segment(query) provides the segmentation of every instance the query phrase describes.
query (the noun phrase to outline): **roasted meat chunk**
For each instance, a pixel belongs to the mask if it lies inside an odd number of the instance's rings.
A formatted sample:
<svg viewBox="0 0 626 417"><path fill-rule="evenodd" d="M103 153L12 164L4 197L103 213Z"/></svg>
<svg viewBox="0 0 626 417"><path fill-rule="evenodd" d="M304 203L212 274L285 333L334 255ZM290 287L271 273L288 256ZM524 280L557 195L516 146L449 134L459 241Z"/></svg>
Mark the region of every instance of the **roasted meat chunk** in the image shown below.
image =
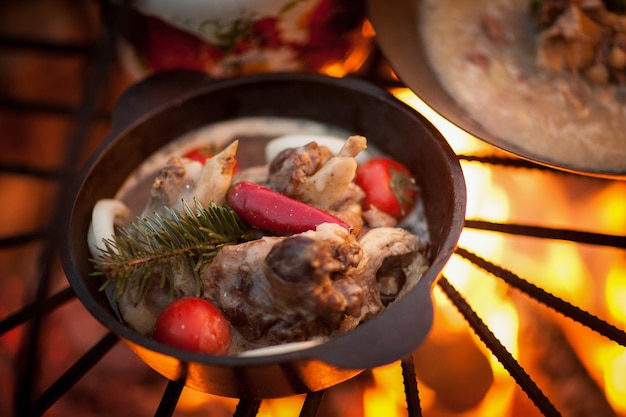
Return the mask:
<svg viewBox="0 0 626 417"><path fill-rule="evenodd" d="M348 138L340 151L334 156L326 146L319 146L315 141L304 146L293 148L288 148L279 153L269 166L268 185L275 190L290 197L329 212L350 224L358 235L363 227L360 202L363 197L362 191L353 182L357 167L356 156L367 147L365 137L355 135Z"/></svg>
<svg viewBox="0 0 626 417"><path fill-rule="evenodd" d="M425 254L426 250L426 243L417 236L404 229L395 227L380 227L371 229L359 239L359 243L368 259L364 275L373 276L382 298L388 301L393 300L410 290L422 276L429 264Z"/></svg>
<svg viewBox="0 0 626 417"><path fill-rule="evenodd" d="M187 189L195 186L195 179L188 172L188 168L180 158L176 157L170 157L165 165L160 169L153 183L150 193L150 197L144 211L145 213L160 212L164 212L164 207L181 208L181 197Z"/></svg>
<svg viewBox="0 0 626 417"><path fill-rule="evenodd" d="M144 211L145 215L157 212L165 213L165 207L181 209L183 198L191 204L194 197L204 206L214 203L220 205L224 203L227 191L231 184L236 164L236 153L238 146L238 142L234 141L219 153L208 159L204 165L186 158L170 157L165 165L158 173L153 183L148 202Z"/></svg>
<svg viewBox="0 0 626 417"><path fill-rule="evenodd" d="M277 191L296 199L307 202L301 189L308 179L316 173L332 156L330 150L323 146L319 146L316 142L312 142L304 146L296 148L288 148L282 151L269 165L269 176L268 181L270 186Z"/></svg>
<svg viewBox="0 0 626 417"><path fill-rule="evenodd" d="M329 317L332 322L340 321L343 314L359 318L364 302L376 302L375 298L366 296L367 287L360 277L354 276L363 258L363 252L351 234L339 230L335 225L329 226L323 225L314 233L303 233L277 243L268 254L265 260L266 274L276 294L280 295L277 303L306 315L311 314Z"/></svg>
<svg viewBox="0 0 626 417"><path fill-rule="evenodd" d="M534 2L534 15L539 31L537 35L537 62L540 68L550 71L569 71L576 74L580 73L589 83L597 85L615 84L626 85L626 5L623 1L577 0L568 1L558 0L543 0Z"/></svg>
<svg viewBox="0 0 626 417"><path fill-rule="evenodd" d="M242 337L240 349L327 337L348 330L358 325L364 313L376 313L381 307L375 283L367 282L368 277L363 275L363 252L352 234L344 228L328 223L320 225L317 230L286 237L266 237L241 244L222 248L214 260L202 272L203 296L219 307Z"/></svg>

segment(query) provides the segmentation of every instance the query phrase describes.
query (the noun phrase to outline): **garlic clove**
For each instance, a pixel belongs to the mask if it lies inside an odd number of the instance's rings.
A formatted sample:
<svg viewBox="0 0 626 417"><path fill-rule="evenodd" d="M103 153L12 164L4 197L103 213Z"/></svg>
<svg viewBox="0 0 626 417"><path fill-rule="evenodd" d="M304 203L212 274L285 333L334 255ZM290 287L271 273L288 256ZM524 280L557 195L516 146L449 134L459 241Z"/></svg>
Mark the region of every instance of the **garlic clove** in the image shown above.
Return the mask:
<svg viewBox="0 0 626 417"><path fill-rule="evenodd" d="M236 156L239 141L234 141L219 153L208 159L205 164L200 173L198 182L192 192L202 205L206 207L212 203L218 205L222 205L225 203L228 190L230 188L237 161Z"/></svg>

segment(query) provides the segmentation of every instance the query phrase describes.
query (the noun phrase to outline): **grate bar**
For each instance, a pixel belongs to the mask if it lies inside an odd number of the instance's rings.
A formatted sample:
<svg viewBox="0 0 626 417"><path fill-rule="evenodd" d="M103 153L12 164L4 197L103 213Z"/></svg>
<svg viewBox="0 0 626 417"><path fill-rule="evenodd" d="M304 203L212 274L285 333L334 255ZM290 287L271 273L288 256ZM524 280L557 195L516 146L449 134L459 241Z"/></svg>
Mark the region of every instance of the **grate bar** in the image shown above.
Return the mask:
<svg viewBox="0 0 626 417"><path fill-rule="evenodd" d="M58 103L44 103L37 101L24 100L18 98L0 97L0 109L8 111L31 114L34 113L40 113L48 115L67 117L72 117L76 112L79 106L73 105L69 105ZM111 117L110 111L98 110L94 112L94 119L108 121Z"/></svg>
<svg viewBox="0 0 626 417"><path fill-rule="evenodd" d="M32 50L38 53L50 53L76 55L82 55L90 53L94 50L94 45L82 43L68 42L59 42L42 39L18 37L8 34L0 34L0 48L13 49L20 51L27 50Z"/></svg>
<svg viewBox="0 0 626 417"><path fill-rule="evenodd" d="M9 174L22 175L34 177L44 179L57 180L61 178L61 171L57 169L49 169L31 166L20 164L0 163L0 174Z"/></svg>
<svg viewBox="0 0 626 417"><path fill-rule="evenodd" d="M470 162L478 162L484 164L496 166L501 166L509 168L524 168L541 171L547 171L562 174L568 174L567 172L559 171L549 167L537 164L531 161L517 158L494 156L461 155L456 155L460 160Z"/></svg>
<svg viewBox="0 0 626 417"><path fill-rule="evenodd" d="M407 405L408 417L421 417L422 415L421 404L419 396L418 386L414 363L412 354L401 360L401 366L404 384L404 388Z"/></svg>
<svg viewBox="0 0 626 417"><path fill-rule="evenodd" d="M576 321L623 346L626 346L626 332L599 318L586 311L579 308L550 293L523 279L510 271L496 265L463 248L457 248L456 253L470 261L477 266L501 279L513 287L518 289L526 294L556 311Z"/></svg>
<svg viewBox="0 0 626 417"><path fill-rule="evenodd" d="M438 280L438 285L463 316L477 335L502 364L509 373L542 413L547 416L560 416L559 412L515 359L488 327L469 305L463 297L449 282L444 276Z"/></svg>
<svg viewBox="0 0 626 417"><path fill-rule="evenodd" d="M67 169L59 181L62 190L58 195L53 208L53 219L60 219L65 211L68 199L65 194L69 191L68 185L72 179L71 171L77 164L85 144L85 139L90 128L100 93L107 80L110 64L113 60L115 36L103 29L103 36L99 39L100 43L93 65L92 70L86 81L80 106L76 114L76 122L70 137L64 158L64 165ZM22 349L18 358L18 362L15 389L15 410L17 415L23 415L25 411L29 410L33 396L33 392L40 368L40 343L41 331L44 318L43 314L35 314L29 325L22 341ZM41 267L39 271L33 305L40 305L49 295L54 258L56 254L57 238L62 237L61 222L53 221L51 235L45 242L40 258Z"/></svg>
<svg viewBox="0 0 626 417"><path fill-rule="evenodd" d="M53 383L34 403L32 408L28 414L30 416L41 416L58 400L108 352L119 340L115 333L109 332L91 349L84 355L64 374Z"/></svg>
<svg viewBox="0 0 626 417"><path fill-rule="evenodd" d="M575 230L524 225L495 223L481 220L465 220L465 227L469 228L478 229L525 236L568 241L626 249L626 236L611 235L598 233L579 231Z"/></svg>
<svg viewBox="0 0 626 417"><path fill-rule="evenodd" d="M405 88L406 86L394 76L390 76L392 71L390 67L385 68L387 62L386 62L382 52L379 48L374 46L370 52L367 62L363 64L362 68L358 69L355 73L345 76L349 77L353 76L367 81L384 89L401 88Z"/></svg>
<svg viewBox="0 0 626 417"><path fill-rule="evenodd" d="M24 113L45 113L51 115L56 115L70 117L76 112L76 106L73 106L56 103L44 103L37 101L23 100L23 99L4 97L0 97L0 108L6 110Z"/></svg>
<svg viewBox="0 0 626 417"><path fill-rule="evenodd" d="M235 417L255 417L258 413L261 404L261 400L249 400L241 399L238 403L234 414L232 415Z"/></svg>
<svg viewBox="0 0 626 417"><path fill-rule="evenodd" d="M323 390L316 392L308 393L305 398L305 400L300 413L298 417L312 417L316 416L318 410L324 395L325 391Z"/></svg>
<svg viewBox="0 0 626 417"><path fill-rule="evenodd" d="M38 304L32 303L24 307L18 311L0 321L0 335L24 323L38 314L46 314L59 307L75 297L74 291L69 286Z"/></svg>
<svg viewBox="0 0 626 417"><path fill-rule="evenodd" d="M176 408L179 399L184 387L184 383L179 382L170 380L167 385L166 389L155 413L155 416L162 417L167 417L172 416Z"/></svg>
<svg viewBox="0 0 626 417"><path fill-rule="evenodd" d="M0 238L0 249L16 246L32 242L33 241L39 240L47 237L48 233L47 229L42 228L28 232L18 234L10 236Z"/></svg>

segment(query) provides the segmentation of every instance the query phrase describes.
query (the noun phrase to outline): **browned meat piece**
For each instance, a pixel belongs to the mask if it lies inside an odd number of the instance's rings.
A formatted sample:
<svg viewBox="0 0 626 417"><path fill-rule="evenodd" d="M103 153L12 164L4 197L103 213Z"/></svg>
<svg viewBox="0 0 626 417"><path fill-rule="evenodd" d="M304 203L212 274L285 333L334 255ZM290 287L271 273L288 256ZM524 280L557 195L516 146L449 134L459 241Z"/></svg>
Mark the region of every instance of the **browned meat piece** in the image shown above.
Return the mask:
<svg viewBox="0 0 626 417"><path fill-rule="evenodd" d="M539 3L533 3L534 13L534 17L537 22L537 26L542 29L551 26L557 18L570 4L570 0L544 0Z"/></svg>
<svg viewBox="0 0 626 417"><path fill-rule="evenodd" d="M170 157L165 165L159 172L155 179L150 193L150 197L144 213L163 212L163 207L180 208L181 204L180 200L183 194L186 189L193 186L195 182L191 177L187 175L187 171L181 159L177 157Z"/></svg>
<svg viewBox="0 0 626 417"><path fill-rule="evenodd" d="M213 203L220 205L224 204L227 192L230 187L236 164L236 153L238 146L238 141L234 141L219 153L207 160L204 165L184 158L170 157L165 165L159 172L153 184L147 206L143 212L149 214L156 212L164 213L164 206L181 210L183 198L192 206L195 198L205 207Z"/></svg>
<svg viewBox="0 0 626 417"><path fill-rule="evenodd" d="M373 276L363 275L363 252L353 236L343 228L333 224L323 224L317 230L287 237L267 237L238 245L223 247L213 261L202 273L203 285L203 296L217 305L245 340L239 349L326 337L352 329L368 314L378 312L381 306Z"/></svg>
<svg viewBox="0 0 626 417"><path fill-rule="evenodd" d="M342 199L338 200L327 208L327 211L352 226L353 230L353 234L357 236L361 234L364 224L363 212L361 202L365 195L362 189L354 183L350 183L344 193Z"/></svg>
<svg viewBox="0 0 626 417"><path fill-rule="evenodd" d="M274 290L282 296L275 301L286 308L304 315L311 314L328 318L330 322L338 322L343 314L359 317L361 312L363 288L351 277L347 273L352 269L357 267L363 255L361 249L355 241L345 240L340 243L303 235L298 235L282 241L273 246L266 259L266 272Z"/></svg>
<svg viewBox="0 0 626 417"><path fill-rule="evenodd" d="M499 21L495 18L488 14L486 14L481 17L481 26L483 30L488 37L492 42L500 44L506 42L506 34Z"/></svg>
<svg viewBox="0 0 626 417"><path fill-rule="evenodd" d="M537 64L543 69L553 71L568 71L582 74L590 84L603 85L610 83L624 84L626 76L626 47L622 40L626 34L626 16L623 9L611 10L608 2L597 0L574 1L552 0L544 0L535 14L539 30L537 45Z"/></svg>
<svg viewBox="0 0 626 417"><path fill-rule="evenodd" d="M398 221L392 216L378 209L376 206L372 205L368 210L363 212L362 215L369 227L375 228L378 227L393 227L397 225Z"/></svg>
<svg viewBox="0 0 626 417"><path fill-rule="evenodd" d="M367 147L365 137L355 135L349 137L337 155L333 155L328 148L313 142L301 147L286 149L277 155L269 166L268 185L277 191L290 197L329 212L350 224L353 228L355 234L359 234L363 226L360 202L364 196L362 192L353 182L357 167L357 163L354 157Z"/></svg>
<svg viewBox="0 0 626 417"><path fill-rule="evenodd" d="M292 197L296 198L299 186L309 177L319 170L320 168L332 155L329 149L325 147L320 147L316 142L312 142L300 148L288 148L283 151L270 163L269 172L269 185L277 191Z"/></svg>
<svg viewBox="0 0 626 417"><path fill-rule="evenodd" d="M363 274L367 276L374 276L381 293L387 300L392 300L413 288L428 266L428 262L424 254L425 244L418 236L412 234L405 229L393 227L379 227L370 230L359 239L359 243L365 253L367 260Z"/></svg>
<svg viewBox="0 0 626 417"><path fill-rule="evenodd" d="M244 337L248 346L241 346L240 351L256 344L261 345L264 334L281 320L281 312L274 309L274 299L270 286L265 276L263 264L264 260L272 246L283 238L279 237L263 237L263 238L233 246L226 246L220 250L211 264L201 272L203 285L202 295L216 305L225 315L231 323Z"/></svg>
<svg viewBox="0 0 626 417"><path fill-rule="evenodd" d="M595 56L596 47L606 33L606 29L592 20L577 6L570 5L555 21L549 28L542 32L539 38L540 46L538 58L538 62L541 67L558 71L565 70L576 71L593 63Z"/></svg>

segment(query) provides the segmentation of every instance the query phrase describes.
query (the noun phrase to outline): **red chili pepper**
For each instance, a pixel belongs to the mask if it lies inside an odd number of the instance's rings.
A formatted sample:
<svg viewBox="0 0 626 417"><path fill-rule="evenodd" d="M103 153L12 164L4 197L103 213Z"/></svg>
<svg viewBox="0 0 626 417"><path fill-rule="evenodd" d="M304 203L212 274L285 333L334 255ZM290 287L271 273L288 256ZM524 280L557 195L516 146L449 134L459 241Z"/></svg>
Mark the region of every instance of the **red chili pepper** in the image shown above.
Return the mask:
<svg viewBox="0 0 626 417"><path fill-rule="evenodd" d="M242 181L234 185L228 193L227 200L231 208L245 221L254 227L261 229L279 233L299 233L309 230L313 230L322 223L335 223L349 230L352 226L324 211L300 201L291 198L264 186L246 181Z"/></svg>

